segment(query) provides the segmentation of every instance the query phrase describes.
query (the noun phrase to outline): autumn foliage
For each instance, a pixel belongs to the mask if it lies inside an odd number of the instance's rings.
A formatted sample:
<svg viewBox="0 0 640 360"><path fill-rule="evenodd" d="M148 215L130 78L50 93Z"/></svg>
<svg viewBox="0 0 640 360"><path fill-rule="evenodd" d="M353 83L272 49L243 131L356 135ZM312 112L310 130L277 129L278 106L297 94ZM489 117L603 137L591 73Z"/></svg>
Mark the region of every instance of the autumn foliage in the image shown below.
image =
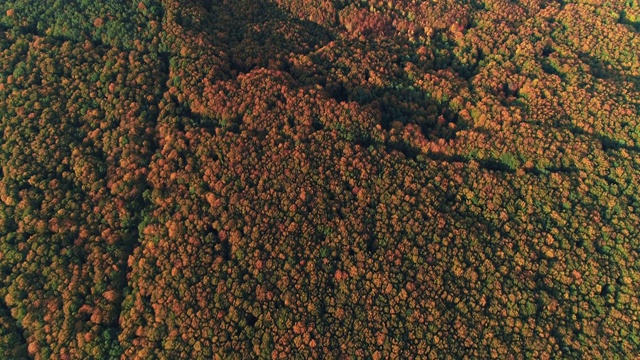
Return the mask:
<svg viewBox="0 0 640 360"><path fill-rule="evenodd" d="M640 203L638 197L640 178L640 15L637 1L449 1L232 0L56 2L16 0L0 5L0 358L14 359L409 358L635 358L640 356Z"/></svg>

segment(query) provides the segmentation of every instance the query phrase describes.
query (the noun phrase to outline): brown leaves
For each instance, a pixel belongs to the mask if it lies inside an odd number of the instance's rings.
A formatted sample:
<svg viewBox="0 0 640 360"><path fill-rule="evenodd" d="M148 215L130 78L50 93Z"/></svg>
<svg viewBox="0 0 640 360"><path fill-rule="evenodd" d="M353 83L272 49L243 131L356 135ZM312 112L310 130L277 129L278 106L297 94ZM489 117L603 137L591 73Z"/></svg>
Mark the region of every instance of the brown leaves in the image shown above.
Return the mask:
<svg viewBox="0 0 640 360"><path fill-rule="evenodd" d="M101 18L96 18L93 23L94 26L98 28L102 27L104 24L104 20Z"/></svg>
<svg viewBox="0 0 640 360"><path fill-rule="evenodd" d="M111 302L115 302L118 296L118 293L114 290L109 290L104 293L103 292L103 296L107 301Z"/></svg>

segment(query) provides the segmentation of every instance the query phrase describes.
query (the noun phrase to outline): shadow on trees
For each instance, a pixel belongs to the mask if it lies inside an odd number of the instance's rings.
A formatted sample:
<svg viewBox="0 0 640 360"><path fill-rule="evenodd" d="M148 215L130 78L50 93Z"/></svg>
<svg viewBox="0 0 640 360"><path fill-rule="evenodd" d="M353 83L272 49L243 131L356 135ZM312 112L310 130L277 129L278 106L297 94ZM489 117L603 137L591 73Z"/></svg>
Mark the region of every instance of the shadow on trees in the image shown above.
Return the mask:
<svg viewBox="0 0 640 360"><path fill-rule="evenodd" d="M620 84L624 82L629 82L633 84L636 89L640 89L640 77L636 76L631 76L622 69L621 66L613 61L601 59L587 53L580 53L579 56L581 61L589 65L590 69L589 71L592 76L598 79L608 80Z"/></svg>
<svg viewBox="0 0 640 360"><path fill-rule="evenodd" d="M232 71L239 73L245 73L257 68L267 68L288 71L287 58L293 55L306 54L325 45L332 39L331 31L311 21L296 18L276 5L267 1L227 1L212 0L198 2L207 9L210 17L206 22L211 25L206 30L228 54ZM182 27L194 27L193 23L181 23Z"/></svg>
<svg viewBox="0 0 640 360"><path fill-rule="evenodd" d="M414 82L405 75L393 79L392 83L380 85L356 85L345 79L335 80L330 75L335 63L314 63L313 67L292 72L292 59L304 55L309 55L338 38L338 29L325 27L316 23L299 18L269 1L192 0L192 4L206 9L207 19L193 18L187 13L179 15L177 21L186 31L203 32L227 54L232 78L259 68L265 68L282 71L291 75L297 86L322 86L330 97L339 102L355 102L366 107L372 107L381 113L381 126L385 129L413 124L418 126L425 138L432 140L455 138L457 131L465 128L459 121L457 111L450 106L448 100L437 100L430 94L413 86ZM394 65L402 69L409 62L416 62L417 45L401 37L396 37L392 42L401 45L394 48L393 53L398 60ZM394 143L392 149L401 151L411 158L415 158L417 150L408 145ZM445 64L450 64L456 72L454 54L448 62L440 59L432 64L433 70L437 70ZM392 51L382 45L365 40L361 46L381 46L380 51ZM465 68L461 77L468 78L473 76L474 69ZM346 47L357 46L358 42L348 41Z"/></svg>
<svg viewBox="0 0 640 360"><path fill-rule="evenodd" d="M600 144L602 151L613 150L618 151L624 149L630 152L640 152L640 147L635 145L630 145L626 144L623 140L618 140L612 137L597 133L588 133L584 131L584 129L574 125L567 126L562 126L575 135L583 136L587 137L592 141Z"/></svg>

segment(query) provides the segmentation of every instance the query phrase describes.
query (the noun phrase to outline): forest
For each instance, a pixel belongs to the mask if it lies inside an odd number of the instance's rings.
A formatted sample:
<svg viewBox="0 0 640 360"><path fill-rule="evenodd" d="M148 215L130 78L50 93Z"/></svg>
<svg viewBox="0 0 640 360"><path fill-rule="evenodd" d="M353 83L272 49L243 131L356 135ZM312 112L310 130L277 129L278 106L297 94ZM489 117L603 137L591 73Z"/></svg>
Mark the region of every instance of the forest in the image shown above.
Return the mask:
<svg viewBox="0 0 640 360"><path fill-rule="evenodd" d="M0 2L0 359L640 359L640 1L634 0L58 0L6 0Z"/></svg>

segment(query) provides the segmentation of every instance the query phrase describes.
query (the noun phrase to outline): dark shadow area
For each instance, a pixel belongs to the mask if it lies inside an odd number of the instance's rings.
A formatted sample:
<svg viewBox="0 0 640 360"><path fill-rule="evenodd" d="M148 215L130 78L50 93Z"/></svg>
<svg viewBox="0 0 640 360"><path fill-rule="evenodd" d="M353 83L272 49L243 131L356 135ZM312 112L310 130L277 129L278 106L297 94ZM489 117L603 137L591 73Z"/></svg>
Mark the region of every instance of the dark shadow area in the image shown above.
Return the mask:
<svg viewBox="0 0 640 360"><path fill-rule="evenodd" d="M435 161L445 161L451 163L459 162L464 163L470 162L468 161L470 160L460 155L448 155L441 153L430 152L430 153L423 154L428 158Z"/></svg>
<svg viewBox="0 0 640 360"><path fill-rule="evenodd" d="M564 81L567 77L559 70L557 68L548 58L544 58L540 63L542 70L546 73L550 75L555 75L559 77Z"/></svg>
<svg viewBox="0 0 640 360"><path fill-rule="evenodd" d="M291 59L302 54L310 54L337 38L335 30L323 27L313 22L296 18L275 5L265 1L257 1L250 9L234 2L223 1L214 3L211 8L212 16L218 19L232 19L230 23L237 24L231 31L227 45L232 69L241 73L262 67L276 69L288 72L297 82L299 86L321 85L337 102L354 101L363 106L372 105L378 107L382 115L381 124L385 129L389 129L395 120L404 124L415 124L419 126L426 137L432 139L455 139L455 133L464 128L458 121L457 112L450 110L448 102L441 103L422 90L413 87L414 82L403 75L386 86L360 85L353 85L346 79L336 81L331 73L336 64L316 59L310 68L296 68L304 72L292 71ZM403 68L409 61L414 63L419 62L417 58L418 44L408 42L405 37L396 36L391 39L393 44L400 44L392 49L384 49L387 45L374 39L363 41L344 41L345 51L351 46L357 46L367 51L386 51L396 59L393 65ZM462 65L450 49L442 59L438 58L432 65L434 70L450 68L466 79L474 77L478 70L477 62L474 66ZM437 122L456 123L455 131Z"/></svg>
<svg viewBox="0 0 640 360"><path fill-rule="evenodd" d="M599 135L593 135L601 144L603 151L612 150L618 150L625 149L629 151L636 152L640 152L640 147L634 146L629 146L620 142L616 140L605 136Z"/></svg>
<svg viewBox="0 0 640 360"><path fill-rule="evenodd" d="M463 79L469 81L479 73L480 69L480 62L485 59L485 54L481 49L465 45L462 49L457 46L454 41L446 37L444 33L438 33L432 40L432 47L439 50L433 52L434 58L433 63L434 69L439 70L447 69L452 70L456 73ZM466 28L472 27L471 21Z"/></svg>
<svg viewBox="0 0 640 360"><path fill-rule="evenodd" d="M328 83L325 88L330 96L338 102L352 101L364 106L371 106L380 112L381 118L380 124L384 130L388 130L397 125L413 124L418 126L425 138L433 140L442 138L447 140L455 138L457 131L464 129L464 124L460 123L457 112L450 109L448 102L441 103L422 90L414 88L411 82L402 79L398 79L399 84L384 87L366 86L352 86L342 83ZM451 128L447 125L454 123L456 127Z"/></svg>
<svg viewBox="0 0 640 360"><path fill-rule="evenodd" d="M574 125L564 126L565 128L575 135L584 136L590 139L589 140L600 144L602 150L606 152L608 150L619 150L624 149L631 152L640 152L640 146L628 145L617 140L613 138L602 134L598 134L588 133L584 131L585 130Z"/></svg>
<svg viewBox="0 0 640 360"><path fill-rule="evenodd" d="M597 79L608 80L624 86L622 82L631 82L636 89L640 89L640 77L631 75L621 67L621 65L617 64L612 61L599 59L590 54L580 52L582 53L578 53L579 59L590 67L590 74Z"/></svg>
<svg viewBox="0 0 640 360"><path fill-rule="evenodd" d="M637 33L640 33L640 19L630 17L628 13L624 10L622 10L620 14L619 21L617 21L621 24L629 26L631 30Z"/></svg>
<svg viewBox="0 0 640 360"><path fill-rule="evenodd" d="M477 160L484 169L492 171L497 171L504 172L515 173L515 169L512 167L502 162L495 159L487 159L485 160Z"/></svg>
<svg viewBox="0 0 640 360"><path fill-rule="evenodd" d="M381 114L380 124L385 130L410 124L417 125L425 138L431 140L454 139L458 131L466 129L466 125L459 120L457 110L450 106L449 99L439 100L423 90L415 87L415 81L403 70L409 63L425 65L418 54L420 44L411 42L404 36L392 36L382 41L374 37L356 40L338 37L337 29L324 27L311 21L301 19L269 1L191 0L192 6L198 7L201 11L185 11L177 15L177 23L187 32L206 39L227 56L230 72L225 78L233 78L256 69L263 68L284 71L293 77L295 87L322 86L329 96L339 102L356 102L361 105L375 107ZM393 71L383 83L371 84L367 69L357 74L351 73L356 68L341 69L331 57L348 59L348 54L355 49L364 54L377 53L371 57L377 62L369 66L394 66L398 74L394 78ZM434 71L447 68L453 70L463 79L470 79L477 73L482 54L478 53L473 64L463 64L452 51L454 44L442 38L443 45L448 51L441 52L435 58L429 58L427 66ZM399 151L409 158L415 158L421 152L409 144L389 144L389 150ZM339 45L317 57L317 51L333 41ZM202 120L203 126L211 129L219 125ZM310 62L301 64L298 59L309 54ZM371 145L370 140L362 139L358 143L363 146ZM317 131L323 128L314 122L313 126ZM363 65L370 61L368 54L364 60Z"/></svg>
<svg viewBox="0 0 640 360"><path fill-rule="evenodd" d="M421 150L415 147L413 147L405 142L392 142L386 141L385 146L388 152L397 151L403 154L407 159L411 159L416 160L418 155L421 153Z"/></svg>
<svg viewBox="0 0 640 360"><path fill-rule="evenodd" d="M10 342L11 348L0 349L0 356L7 356L7 358L27 358L27 345L28 343L24 335L24 330L20 322L11 315L11 311L3 298L0 298L0 321L2 321L3 325L0 329L0 336L2 336L4 341L13 340L11 344Z"/></svg>
<svg viewBox="0 0 640 360"><path fill-rule="evenodd" d="M256 323L258 319L257 318L257 317L250 313L248 314L247 315L246 322L248 326L252 327L255 326Z"/></svg>
<svg viewBox="0 0 640 360"><path fill-rule="evenodd" d="M209 23L213 25L209 32L222 40L220 44L227 52L232 69L240 73L245 73L257 68L266 68L289 72L287 59L292 55L306 54L326 44L333 39L332 33L327 29L313 22L297 18L288 13L274 4L266 1L252 1L249 7L247 2L239 1L210 1L208 9L210 16ZM190 26L184 22L181 26Z"/></svg>
<svg viewBox="0 0 640 360"><path fill-rule="evenodd" d="M555 75L559 77L562 81L566 81L566 75L561 69L562 65L561 60L561 56L558 55L553 47L547 44L543 49L541 54L537 58L543 71L550 75Z"/></svg>

